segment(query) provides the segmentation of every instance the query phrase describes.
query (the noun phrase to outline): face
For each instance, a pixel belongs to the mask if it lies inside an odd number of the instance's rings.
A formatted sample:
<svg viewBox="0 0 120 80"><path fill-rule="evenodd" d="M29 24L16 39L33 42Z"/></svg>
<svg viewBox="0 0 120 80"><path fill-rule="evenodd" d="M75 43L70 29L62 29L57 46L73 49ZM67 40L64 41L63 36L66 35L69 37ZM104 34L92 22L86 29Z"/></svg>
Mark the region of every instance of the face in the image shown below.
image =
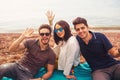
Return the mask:
<svg viewBox="0 0 120 80"><path fill-rule="evenodd" d="M48 29L44 28L40 30L40 38L39 39L42 44L47 45L49 42L51 35L50 36L50 31Z"/></svg>
<svg viewBox="0 0 120 80"><path fill-rule="evenodd" d="M75 29L77 33L80 38L85 39L88 37L89 31L87 26L82 23L78 24L75 26Z"/></svg>
<svg viewBox="0 0 120 80"><path fill-rule="evenodd" d="M56 24L54 32L56 33L58 37L63 38L64 38L65 32L64 30L60 25Z"/></svg>

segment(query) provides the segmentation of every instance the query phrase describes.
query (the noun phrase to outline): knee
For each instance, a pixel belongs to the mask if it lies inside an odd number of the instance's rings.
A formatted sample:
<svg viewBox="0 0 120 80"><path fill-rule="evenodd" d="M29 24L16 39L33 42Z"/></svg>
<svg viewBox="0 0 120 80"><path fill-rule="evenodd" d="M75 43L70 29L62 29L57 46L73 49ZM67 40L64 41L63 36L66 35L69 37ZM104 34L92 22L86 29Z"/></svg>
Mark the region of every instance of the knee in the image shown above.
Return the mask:
<svg viewBox="0 0 120 80"><path fill-rule="evenodd" d="M11 68L13 64L11 63L6 63L8 64L4 64L0 65L0 73L3 73L7 71Z"/></svg>

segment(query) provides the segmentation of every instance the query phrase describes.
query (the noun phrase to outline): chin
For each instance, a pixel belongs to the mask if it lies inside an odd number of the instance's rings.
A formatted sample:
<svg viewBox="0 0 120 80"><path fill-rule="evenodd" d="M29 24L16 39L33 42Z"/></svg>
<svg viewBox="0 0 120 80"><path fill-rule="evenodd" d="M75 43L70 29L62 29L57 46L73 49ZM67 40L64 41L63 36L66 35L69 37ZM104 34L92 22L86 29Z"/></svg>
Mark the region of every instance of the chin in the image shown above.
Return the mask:
<svg viewBox="0 0 120 80"><path fill-rule="evenodd" d="M60 36L60 38L63 38L63 36Z"/></svg>

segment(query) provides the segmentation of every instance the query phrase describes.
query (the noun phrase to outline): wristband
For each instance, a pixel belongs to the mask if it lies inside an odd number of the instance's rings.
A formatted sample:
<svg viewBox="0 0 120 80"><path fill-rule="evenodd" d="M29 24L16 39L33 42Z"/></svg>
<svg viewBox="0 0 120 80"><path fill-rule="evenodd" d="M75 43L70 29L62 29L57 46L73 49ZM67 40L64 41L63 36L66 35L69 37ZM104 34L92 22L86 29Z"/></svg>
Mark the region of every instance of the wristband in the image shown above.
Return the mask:
<svg viewBox="0 0 120 80"><path fill-rule="evenodd" d="M46 80L43 78L41 78L41 80Z"/></svg>

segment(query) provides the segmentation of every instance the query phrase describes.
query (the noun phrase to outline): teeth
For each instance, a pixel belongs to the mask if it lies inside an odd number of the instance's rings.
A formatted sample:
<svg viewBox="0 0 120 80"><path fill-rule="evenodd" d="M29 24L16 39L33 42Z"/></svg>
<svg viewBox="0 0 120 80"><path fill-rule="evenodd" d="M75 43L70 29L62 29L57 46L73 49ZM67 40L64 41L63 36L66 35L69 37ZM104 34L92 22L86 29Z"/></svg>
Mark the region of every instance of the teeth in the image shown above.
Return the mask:
<svg viewBox="0 0 120 80"><path fill-rule="evenodd" d="M47 39L42 39L45 40L49 40Z"/></svg>

